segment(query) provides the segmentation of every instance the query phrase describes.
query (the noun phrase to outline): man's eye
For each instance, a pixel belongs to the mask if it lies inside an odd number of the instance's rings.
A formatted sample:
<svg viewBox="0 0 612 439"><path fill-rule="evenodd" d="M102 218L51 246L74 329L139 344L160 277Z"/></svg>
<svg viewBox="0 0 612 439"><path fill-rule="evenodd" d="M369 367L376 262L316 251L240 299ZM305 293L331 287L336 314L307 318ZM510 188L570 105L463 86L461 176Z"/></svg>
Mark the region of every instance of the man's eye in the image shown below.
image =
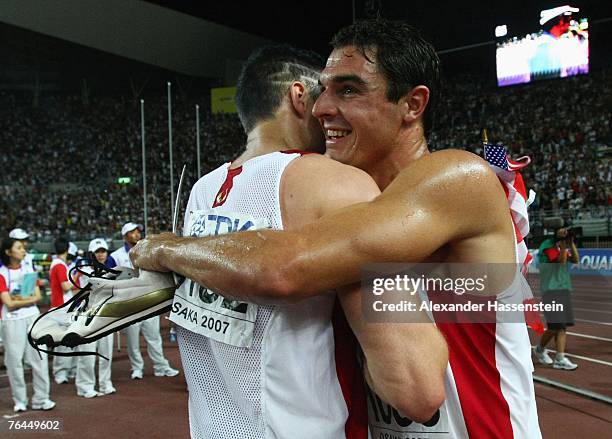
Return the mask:
<svg viewBox="0 0 612 439"><path fill-rule="evenodd" d="M354 93L354 89L351 87L347 87L349 86L342 88L342 94L345 95L349 95L353 93Z"/></svg>

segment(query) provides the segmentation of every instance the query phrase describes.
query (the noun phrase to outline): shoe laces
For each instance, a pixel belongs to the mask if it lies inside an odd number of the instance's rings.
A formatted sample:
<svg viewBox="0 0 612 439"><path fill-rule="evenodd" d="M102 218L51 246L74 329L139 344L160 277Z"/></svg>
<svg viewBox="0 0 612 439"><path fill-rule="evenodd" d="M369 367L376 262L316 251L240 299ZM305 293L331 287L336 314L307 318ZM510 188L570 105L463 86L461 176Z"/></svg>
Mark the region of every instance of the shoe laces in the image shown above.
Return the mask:
<svg viewBox="0 0 612 439"><path fill-rule="evenodd" d="M115 279L122 271L109 268L99 262L95 258L90 261L86 260L81 260L69 271L68 276L69 280L79 291L72 296L68 301L58 307L51 309L44 313L38 316L28 331L28 342L38 353L43 352L53 356L63 356L67 357L78 356L88 356L93 355L101 357L108 360L105 356L93 351L65 352L58 352L42 348L36 344L31 334L32 330L38 321L48 314L63 308L68 307L67 313L74 313L72 318L74 321L79 314L87 311L89 303L89 296L93 285L90 283L81 288L76 282L74 277L76 272L91 278L96 278ZM84 270L85 267L91 267L90 270Z"/></svg>

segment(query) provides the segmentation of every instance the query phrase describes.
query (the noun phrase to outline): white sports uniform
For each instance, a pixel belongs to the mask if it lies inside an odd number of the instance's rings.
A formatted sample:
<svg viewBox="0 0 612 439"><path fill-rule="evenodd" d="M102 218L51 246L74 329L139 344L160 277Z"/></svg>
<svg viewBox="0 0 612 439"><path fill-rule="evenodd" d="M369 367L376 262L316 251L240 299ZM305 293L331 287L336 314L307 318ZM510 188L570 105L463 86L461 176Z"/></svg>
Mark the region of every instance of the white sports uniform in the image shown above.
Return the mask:
<svg viewBox="0 0 612 439"><path fill-rule="evenodd" d="M110 334L92 343L81 345L76 348L77 351L97 352L106 357L108 361L100 357L98 359L98 383L100 392L105 393L110 393L110 390L114 388L111 382L114 335ZM96 378L95 369L95 356L91 355L79 356L77 359L77 367L75 383L78 395L83 395L95 391ZM85 287L89 281L88 276L82 274L79 278L81 288ZM83 271L88 272L92 269L84 266Z"/></svg>
<svg viewBox="0 0 612 439"><path fill-rule="evenodd" d="M362 378L355 361L355 345L347 337L346 326L337 325L334 310L335 294L329 293L290 305L262 306L226 300L187 278L176 292L170 317L177 324L179 345L189 391L189 417L192 438L232 438L251 439L274 438L309 439L366 438L367 434ZM272 153L254 158L234 169L225 164L201 178L193 187L188 203L183 232L184 236L205 236L266 227L282 229L280 197L280 181L286 166L301 154L289 151Z"/></svg>
<svg viewBox="0 0 612 439"><path fill-rule="evenodd" d="M471 438L500 438L541 439L532 376L533 368L530 343L525 322L522 313L514 313L510 322L509 313L491 314L491 323L476 323L466 324L450 323L442 317L438 320L442 313L433 313L438 328L444 335L449 348L449 364L446 369L445 384L446 398L442 406L428 423L420 424L402 416L368 389L368 409L371 434L374 439L388 438L407 439L436 438L458 439ZM524 277L518 271L513 284L496 299L501 303L520 303L524 297L524 288L529 288ZM428 298L435 301L439 294Z"/></svg>
<svg viewBox="0 0 612 439"><path fill-rule="evenodd" d="M491 312L484 323L457 324L444 322L444 314L433 312L433 318L446 339L449 350L449 364L446 370L445 384L446 400L440 409L428 423L419 424L402 417L372 393L368 392L369 419L372 436L377 439L388 438L398 439L443 438L498 438L537 439L541 438L532 376L533 368L530 345L524 313ZM515 234L517 271L514 281L506 291L496 297L499 303L521 304L532 298L530 289L520 271L525 270L530 258L523 238L530 232L527 210L527 192L518 170L525 166L528 162L510 171L508 166L502 169L502 159L507 162L507 153L493 150L489 153L485 144L485 156L498 176L507 197ZM458 300L459 294L429 294L430 300Z"/></svg>
<svg viewBox="0 0 612 439"><path fill-rule="evenodd" d="M140 349L140 332L141 330L147 344L147 352L153 364L154 371L162 372L170 368L169 364L163 353L162 339L160 333L160 320L159 316L155 316L141 322L135 323L129 326L124 330L127 336L127 349L132 371L137 370L143 371L144 365L144 361ZM118 266L133 268L126 244L115 251L110 255Z"/></svg>
<svg viewBox="0 0 612 439"><path fill-rule="evenodd" d="M46 354L36 352L29 344L27 340L28 329L40 313L36 305L19 308L11 311L3 304L0 314L2 331L4 339L4 362L6 367L14 403L27 405L28 400L23 365L24 359L32 367L32 380L34 393L32 397L32 404L41 404L48 400L50 389L48 365L48 358ZM5 266L0 266L0 274L7 291L15 293L21 289L21 284L24 274L33 272L32 266L22 264L19 269L11 269Z"/></svg>

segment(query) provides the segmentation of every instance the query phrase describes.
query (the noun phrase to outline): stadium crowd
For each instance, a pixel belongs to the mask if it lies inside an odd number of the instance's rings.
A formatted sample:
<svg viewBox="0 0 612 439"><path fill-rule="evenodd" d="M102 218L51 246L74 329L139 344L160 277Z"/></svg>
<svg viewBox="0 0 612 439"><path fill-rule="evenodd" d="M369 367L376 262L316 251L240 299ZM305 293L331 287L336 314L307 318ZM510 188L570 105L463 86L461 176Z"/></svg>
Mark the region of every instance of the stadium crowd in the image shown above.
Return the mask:
<svg viewBox="0 0 612 439"><path fill-rule="evenodd" d="M59 233L74 239L90 239L96 236L113 236L127 218L142 211L142 169L140 109L135 103L123 98L102 98L86 106L77 96L53 96L42 100L39 108L32 108L32 99L3 93L0 98L5 111L0 122L0 145L11 154L0 154L0 163L4 170L1 186L5 194L0 201L0 209L3 213L1 228L8 230L16 223L31 232L33 240L51 240ZM150 230L167 230L170 221L169 164L167 111L165 102L145 103L148 204ZM202 111L200 116L201 132L201 167L203 174L230 158L244 144L244 136L237 117L230 115L215 115ZM191 187L197 171L196 161L195 104L175 98L173 106L173 157L175 165L175 185L182 165L187 162L185 187ZM131 184L118 184L118 177L131 177Z"/></svg>
<svg viewBox="0 0 612 439"><path fill-rule="evenodd" d="M29 231L33 240L49 240L61 233L72 239L90 239L96 236L114 236L125 220L142 212L140 114L139 100L122 97L43 96L35 107L31 96L5 92L0 94L0 147L9 153L0 154L0 165L3 169L0 228L7 230L18 226ZM530 155L533 163L523 172L527 185L538 193L533 208L574 217L608 209L612 204L612 171L608 157L612 144L612 87L605 71L589 75L500 89L468 77L447 80L430 141L432 148L460 147L481 154L481 129L487 127L491 141L505 143L513 156ZM145 99L149 227L152 232L168 230L170 222L169 162L167 109L165 98ZM236 115L212 115L201 106L201 174L231 159L243 147L245 136ZM175 186L183 163L187 163L185 187L191 187L197 175L196 154L195 100L173 97L173 153ZM131 184L118 184L118 177L131 177Z"/></svg>
<svg viewBox="0 0 612 439"><path fill-rule="evenodd" d="M443 148L449 145L470 150L480 155L482 151L480 141L482 128L487 128L490 140L505 143L513 157L530 156L533 162L522 172L528 186L538 194L532 208L575 217L579 214L588 214L612 205L612 169L606 156L612 147L612 135L610 123L612 114L612 87L604 72L589 75L505 88L492 88L474 80L449 81L436 117L436 125L430 141L435 147Z"/></svg>

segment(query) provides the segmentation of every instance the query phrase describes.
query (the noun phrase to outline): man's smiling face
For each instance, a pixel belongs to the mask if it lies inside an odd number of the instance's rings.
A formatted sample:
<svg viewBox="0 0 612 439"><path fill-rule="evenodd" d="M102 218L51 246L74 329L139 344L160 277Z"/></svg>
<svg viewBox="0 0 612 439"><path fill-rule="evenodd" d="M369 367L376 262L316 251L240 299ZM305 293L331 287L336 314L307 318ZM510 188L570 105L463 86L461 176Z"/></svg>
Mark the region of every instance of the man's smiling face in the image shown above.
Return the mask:
<svg viewBox="0 0 612 439"><path fill-rule="evenodd" d="M335 160L367 170L368 166L379 160L397 143L399 131L402 125L402 118L399 105L387 99L387 82L382 73L378 71L375 61L376 57L374 51L367 51L367 58L354 46L346 46L334 50L328 58L326 66L321 75L322 92L314 105L313 114L318 118L325 133L326 145L326 155Z"/></svg>

